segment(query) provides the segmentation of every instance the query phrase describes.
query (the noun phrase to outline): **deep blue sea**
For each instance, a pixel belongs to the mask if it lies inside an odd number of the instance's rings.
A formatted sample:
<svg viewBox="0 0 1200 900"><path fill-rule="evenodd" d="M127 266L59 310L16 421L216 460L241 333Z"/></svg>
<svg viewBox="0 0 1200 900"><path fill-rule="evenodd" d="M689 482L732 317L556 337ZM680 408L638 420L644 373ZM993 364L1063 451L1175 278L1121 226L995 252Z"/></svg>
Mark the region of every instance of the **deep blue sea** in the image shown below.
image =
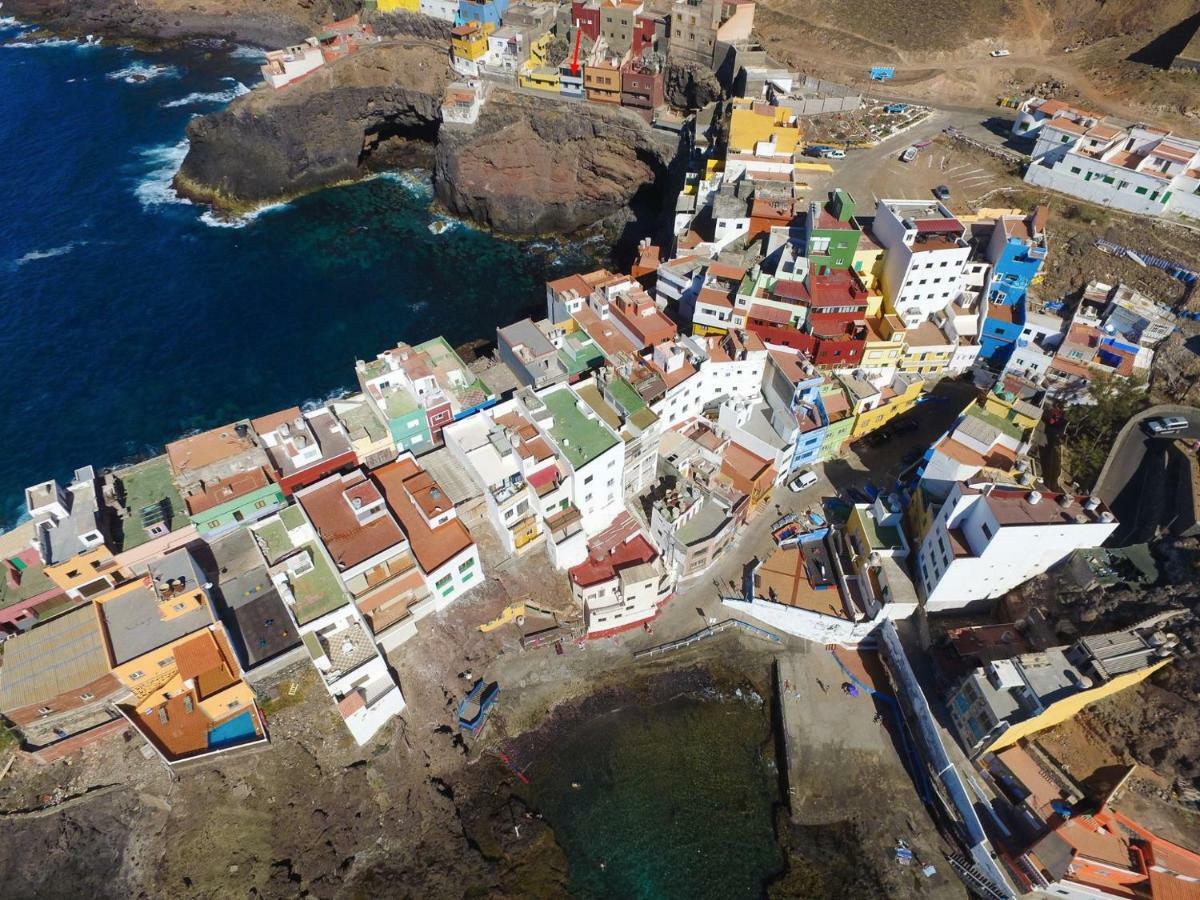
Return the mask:
<svg viewBox="0 0 1200 900"><path fill-rule="evenodd" d="M12 525L21 511L22 488L52 476L67 477L78 465L108 466L161 450L163 444L185 432L322 398L354 386L353 364L403 340L414 342L442 333L454 344L485 337L542 302L544 280L586 267L584 248L547 243L515 244L458 224L439 236L431 233L430 186L421 174L400 173L321 192L231 226L174 196L169 183L186 151L185 126L193 115L215 111L259 80L257 50L217 44L151 54L115 47L47 41L9 19L0 19L0 407L9 426L0 455L0 525Z"/></svg>

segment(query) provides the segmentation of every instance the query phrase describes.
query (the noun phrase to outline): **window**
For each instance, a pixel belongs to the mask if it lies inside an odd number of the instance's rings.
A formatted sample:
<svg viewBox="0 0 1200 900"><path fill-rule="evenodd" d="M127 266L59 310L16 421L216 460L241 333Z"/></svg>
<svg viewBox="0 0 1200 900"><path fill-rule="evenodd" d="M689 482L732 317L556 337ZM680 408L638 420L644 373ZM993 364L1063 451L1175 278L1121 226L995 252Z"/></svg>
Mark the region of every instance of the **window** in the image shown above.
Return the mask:
<svg viewBox="0 0 1200 900"><path fill-rule="evenodd" d="M986 538L989 540L993 537L993 532L988 523L985 522L981 524L981 530Z"/></svg>
<svg viewBox="0 0 1200 900"><path fill-rule="evenodd" d="M164 668L174 663L174 656L168 656L158 661L157 664L159 668Z"/></svg>
<svg viewBox="0 0 1200 900"><path fill-rule="evenodd" d="M264 509L268 504L268 500L262 499L255 503L255 509L259 510Z"/></svg>
<svg viewBox="0 0 1200 900"><path fill-rule="evenodd" d="M139 670L134 672L130 673L129 678L131 681L135 681L141 679L145 673Z"/></svg>
<svg viewBox="0 0 1200 900"><path fill-rule="evenodd" d="M220 526L219 520L211 520L208 524L207 528L214 529Z"/></svg>
<svg viewBox="0 0 1200 900"><path fill-rule="evenodd" d="M1142 195L1147 194L1148 190L1146 187L1135 187L1135 194Z"/></svg>
<svg viewBox="0 0 1200 900"><path fill-rule="evenodd" d="M1070 169L1071 174L1077 175L1081 173L1081 168L1072 166Z"/></svg>
<svg viewBox="0 0 1200 900"><path fill-rule="evenodd" d="M584 485L590 484L593 480L594 476L592 475L588 475L584 480Z"/></svg>
<svg viewBox="0 0 1200 900"><path fill-rule="evenodd" d="M89 692L85 692L80 695L79 700L86 702L94 699L94 695Z"/></svg>
<svg viewBox="0 0 1200 900"><path fill-rule="evenodd" d="M452 583L452 576L448 574L439 579L435 584L435 586L438 590L442 590Z"/></svg>
<svg viewBox="0 0 1200 900"><path fill-rule="evenodd" d="M52 711L50 707L44 706L39 708L38 712L43 716L49 715Z"/></svg>
<svg viewBox="0 0 1200 900"><path fill-rule="evenodd" d="M475 558L473 557L463 563L458 567L458 571L461 573L465 572L470 569L475 565Z"/></svg>

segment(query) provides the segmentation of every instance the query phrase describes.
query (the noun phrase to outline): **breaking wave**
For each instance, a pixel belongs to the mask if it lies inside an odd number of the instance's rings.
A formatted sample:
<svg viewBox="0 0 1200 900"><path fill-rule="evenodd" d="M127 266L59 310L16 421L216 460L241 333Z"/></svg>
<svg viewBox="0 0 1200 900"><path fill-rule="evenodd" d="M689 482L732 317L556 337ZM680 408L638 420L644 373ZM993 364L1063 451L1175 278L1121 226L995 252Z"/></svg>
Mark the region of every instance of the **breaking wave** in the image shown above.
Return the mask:
<svg viewBox="0 0 1200 900"><path fill-rule="evenodd" d="M242 83L231 77L227 77L220 80L227 82L232 82L232 86L226 90L213 92L194 92L175 100L165 101L160 104L163 108L173 108L206 103L227 103L239 96L249 93L250 89Z"/></svg>
<svg viewBox="0 0 1200 900"><path fill-rule="evenodd" d="M104 76L110 80L120 80L130 84L148 81L158 78L178 77L181 73L175 66L151 64L140 62L135 62L125 67L108 73Z"/></svg>

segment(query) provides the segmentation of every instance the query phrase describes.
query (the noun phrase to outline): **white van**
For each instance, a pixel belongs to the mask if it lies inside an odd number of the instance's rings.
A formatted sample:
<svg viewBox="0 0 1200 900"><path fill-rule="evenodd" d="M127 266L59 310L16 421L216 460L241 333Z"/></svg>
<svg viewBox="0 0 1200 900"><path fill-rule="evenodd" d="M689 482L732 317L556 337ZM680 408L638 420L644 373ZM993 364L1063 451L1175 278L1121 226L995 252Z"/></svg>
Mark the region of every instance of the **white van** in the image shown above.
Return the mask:
<svg viewBox="0 0 1200 900"><path fill-rule="evenodd" d="M796 492L800 492L816 484L819 480L817 475L812 470L802 470L788 483L789 490Z"/></svg>

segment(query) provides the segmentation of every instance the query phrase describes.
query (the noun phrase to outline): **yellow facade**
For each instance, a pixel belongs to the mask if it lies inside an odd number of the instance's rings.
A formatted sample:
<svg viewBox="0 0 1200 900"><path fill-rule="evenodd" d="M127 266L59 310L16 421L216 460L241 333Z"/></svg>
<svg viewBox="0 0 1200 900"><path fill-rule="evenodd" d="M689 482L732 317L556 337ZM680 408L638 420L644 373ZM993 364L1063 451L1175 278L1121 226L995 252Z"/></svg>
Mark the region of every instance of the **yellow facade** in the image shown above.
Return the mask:
<svg viewBox="0 0 1200 900"><path fill-rule="evenodd" d="M728 334L727 329L712 326L708 326L701 324L693 323L692 328L692 335L696 336L719 335Z"/></svg>
<svg viewBox="0 0 1200 900"><path fill-rule="evenodd" d="M944 371L954 356L954 347L925 346L923 347L907 347L900 361L899 367L902 372L932 377L938 375Z"/></svg>
<svg viewBox="0 0 1200 900"><path fill-rule="evenodd" d="M552 42L552 34L549 32L545 32L530 43L528 64L532 67L536 67L545 65L548 58L549 49Z"/></svg>
<svg viewBox="0 0 1200 900"><path fill-rule="evenodd" d="M803 132L791 110L783 107L768 107L766 114L762 111L765 104L744 99L734 100L735 106L731 114L728 147L731 153L753 153L760 142L770 142L774 144L776 154L791 156L795 153L803 137Z"/></svg>
<svg viewBox="0 0 1200 900"><path fill-rule="evenodd" d="M561 81L558 71L539 67L525 67L518 73L518 82L520 87L549 92L558 93L561 87Z"/></svg>
<svg viewBox="0 0 1200 900"><path fill-rule="evenodd" d="M886 369L898 367L905 350L905 332L900 321L894 317L868 317L868 336L865 342L862 359L862 367L870 369ZM893 320L890 324L886 319Z"/></svg>
<svg viewBox="0 0 1200 900"><path fill-rule="evenodd" d="M1072 695L1049 705L1041 714L1014 724L1002 733L999 738L979 753L995 752L1033 734L1055 726L1072 718L1089 705L1119 692L1142 681L1171 661L1165 658L1154 665L1120 675L1098 686Z"/></svg>
<svg viewBox="0 0 1200 900"><path fill-rule="evenodd" d="M419 13L419 0L376 0L376 9L382 13L389 13L399 11L415 13Z"/></svg>
<svg viewBox="0 0 1200 900"><path fill-rule="evenodd" d="M481 23L473 21L456 28L452 33L451 46L455 58L477 62L488 53L488 38L495 30L495 26L491 23Z"/></svg>
<svg viewBox="0 0 1200 900"><path fill-rule="evenodd" d="M874 245L863 246L864 242L861 238L859 245L852 259L851 266L862 280L865 287L870 291L876 291L881 285L881 281L883 268L884 252L882 248Z"/></svg>
<svg viewBox="0 0 1200 900"><path fill-rule="evenodd" d="M873 409L862 409L863 402L856 403L856 418L850 437L854 439L881 427L891 420L913 408L921 393L923 383L915 380L904 392L888 399Z"/></svg>
<svg viewBox="0 0 1200 900"><path fill-rule="evenodd" d="M121 570L112 552L106 546L102 545L76 556L65 562L45 567L45 573L55 585L65 592L76 594L85 586L98 585L102 581L110 588L128 578L128 574ZM82 592L84 596L91 596L94 592L90 589Z"/></svg>

